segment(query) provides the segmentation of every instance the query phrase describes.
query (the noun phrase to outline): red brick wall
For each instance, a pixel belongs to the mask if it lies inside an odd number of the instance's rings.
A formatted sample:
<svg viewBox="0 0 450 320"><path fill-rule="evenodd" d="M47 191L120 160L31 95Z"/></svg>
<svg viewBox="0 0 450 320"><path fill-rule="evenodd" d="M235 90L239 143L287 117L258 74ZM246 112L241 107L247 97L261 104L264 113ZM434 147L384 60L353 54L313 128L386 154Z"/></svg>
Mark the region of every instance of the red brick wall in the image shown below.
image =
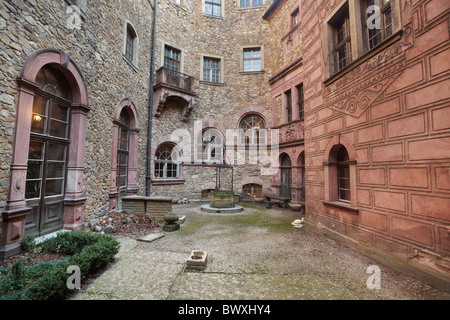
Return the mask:
<svg viewBox="0 0 450 320"><path fill-rule="evenodd" d="M424 269L443 279L450 280L450 51L449 20L450 2L446 0L400 0L403 32L401 38L369 59L358 59L355 68L333 82L325 84L325 69L323 29L325 18L340 1L332 0L304 0L301 7L302 13L303 60L305 100L306 204L306 216L320 224L332 233L336 232L401 258L410 265ZM357 213L324 204L327 178L324 173L325 151L332 138L350 141L356 159L356 195L358 209ZM358 98L367 92L367 100L358 100L356 111L351 111L351 98ZM377 94L371 96L370 89Z"/></svg>

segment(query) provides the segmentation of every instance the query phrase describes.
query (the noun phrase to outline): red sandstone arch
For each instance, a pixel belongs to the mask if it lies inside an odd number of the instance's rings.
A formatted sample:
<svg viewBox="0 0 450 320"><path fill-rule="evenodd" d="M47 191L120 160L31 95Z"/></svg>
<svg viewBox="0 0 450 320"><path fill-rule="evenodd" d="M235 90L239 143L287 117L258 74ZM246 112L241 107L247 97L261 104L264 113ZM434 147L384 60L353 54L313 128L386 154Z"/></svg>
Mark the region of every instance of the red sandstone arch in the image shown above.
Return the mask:
<svg viewBox="0 0 450 320"><path fill-rule="evenodd" d="M64 200L64 229L79 230L83 225L83 206L86 199L83 192L83 180L86 125L89 101L87 87L81 72L65 51L53 49L42 49L32 53L26 60L18 78L18 91L16 101L16 121L10 177L10 183L6 211L2 213L3 220L1 246L5 256L11 255L20 246L19 242L24 237L26 217L31 210L25 200L25 190L27 171L28 150L30 142L31 123L30 118L33 106L35 93L40 89L36 81L37 74L44 66L49 65L61 72L69 83L72 95L72 101L71 108L72 112L70 134L70 145L67 163L67 179Z"/></svg>

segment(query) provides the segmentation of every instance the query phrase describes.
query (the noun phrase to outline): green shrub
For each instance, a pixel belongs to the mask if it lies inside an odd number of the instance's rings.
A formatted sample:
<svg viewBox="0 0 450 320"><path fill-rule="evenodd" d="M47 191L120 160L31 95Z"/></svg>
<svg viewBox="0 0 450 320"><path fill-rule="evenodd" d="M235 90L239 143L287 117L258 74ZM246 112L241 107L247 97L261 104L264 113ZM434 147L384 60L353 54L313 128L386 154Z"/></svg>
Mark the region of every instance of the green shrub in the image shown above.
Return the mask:
<svg viewBox="0 0 450 320"><path fill-rule="evenodd" d="M55 262L47 262L29 266L18 261L9 271L7 268L0 268L0 300L18 300L22 299L41 300L52 300L63 299L69 292L67 285L67 280L70 275L67 272L68 267L74 265L79 267L81 272L81 279L85 278L90 272L94 271L112 259L118 252L120 243L114 237L107 235L101 235L84 232L68 232L64 233L59 233L57 237L40 244L38 247L48 251L65 253L71 256L67 259Z"/></svg>
<svg viewBox="0 0 450 320"><path fill-rule="evenodd" d="M26 235L22 240L20 244L21 244L21 246L24 251L29 253L34 251L36 247L36 245L34 237L30 235Z"/></svg>

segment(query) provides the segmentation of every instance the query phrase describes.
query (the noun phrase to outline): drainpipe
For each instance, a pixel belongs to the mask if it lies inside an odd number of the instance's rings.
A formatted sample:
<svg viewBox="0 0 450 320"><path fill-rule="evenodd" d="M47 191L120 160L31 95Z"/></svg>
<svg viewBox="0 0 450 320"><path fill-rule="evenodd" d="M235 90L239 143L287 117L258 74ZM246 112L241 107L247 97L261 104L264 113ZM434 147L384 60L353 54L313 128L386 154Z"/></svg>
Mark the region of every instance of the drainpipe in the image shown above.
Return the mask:
<svg viewBox="0 0 450 320"><path fill-rule="evenodd" d="M146 196L148 197L150 196L151 176L151 149L152 133L153 111L154 84L155 62L156 40L157 11L158 1L154 0L154 15L153 19L152 42L151 64L150 67L150 78L149 97L148 114L147 149L147 157L146 180Z"/></svg>

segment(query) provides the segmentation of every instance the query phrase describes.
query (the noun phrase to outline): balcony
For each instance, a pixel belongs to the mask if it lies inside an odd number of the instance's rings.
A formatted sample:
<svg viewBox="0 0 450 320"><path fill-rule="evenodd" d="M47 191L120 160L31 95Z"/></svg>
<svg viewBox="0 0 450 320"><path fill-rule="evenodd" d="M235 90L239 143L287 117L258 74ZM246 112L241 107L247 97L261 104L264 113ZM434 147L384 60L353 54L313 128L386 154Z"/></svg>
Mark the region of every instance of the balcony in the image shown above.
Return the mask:
<svg viewBox="0 0 450 320"><path fill-rule="evenodd" d="M179 90L187 93L194 94L194 77L175 71L169 69L165 67L161 67L161 68L157 70L156 74L155 91L158 87L162 87L166 86L172 89Z"/></svg>
<svg viewBox="0 0 450 320"><path fill-rule="evenodd" d="M174 105L182 107L182 121L186 122L194 108L196 101L197 95L194 90L194 77L162 67L156 71L155 85L154 88L156 100L154 104L156 108L154 111L154 116L159 118L164 110L169 109Z"/></svg>

